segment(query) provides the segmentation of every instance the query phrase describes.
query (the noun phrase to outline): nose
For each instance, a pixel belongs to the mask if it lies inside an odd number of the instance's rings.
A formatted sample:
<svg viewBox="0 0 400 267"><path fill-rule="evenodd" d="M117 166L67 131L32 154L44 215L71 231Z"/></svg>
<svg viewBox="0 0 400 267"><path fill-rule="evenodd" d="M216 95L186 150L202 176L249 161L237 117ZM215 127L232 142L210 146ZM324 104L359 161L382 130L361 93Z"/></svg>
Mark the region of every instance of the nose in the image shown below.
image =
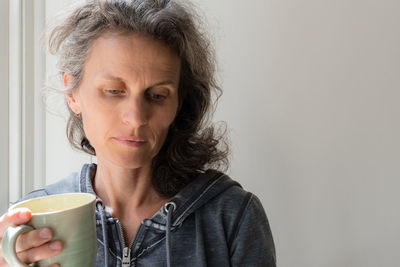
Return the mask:
<svg viewBox="0 0 400 267"><path fill-rule="evenodd" d="M149 115L149 109L147 104L146 106L146 101L139 96L133 96L125 100L123 107L122 116L122 120L124 124L132 126L136 128L141 126L147 124Z"/></svg>

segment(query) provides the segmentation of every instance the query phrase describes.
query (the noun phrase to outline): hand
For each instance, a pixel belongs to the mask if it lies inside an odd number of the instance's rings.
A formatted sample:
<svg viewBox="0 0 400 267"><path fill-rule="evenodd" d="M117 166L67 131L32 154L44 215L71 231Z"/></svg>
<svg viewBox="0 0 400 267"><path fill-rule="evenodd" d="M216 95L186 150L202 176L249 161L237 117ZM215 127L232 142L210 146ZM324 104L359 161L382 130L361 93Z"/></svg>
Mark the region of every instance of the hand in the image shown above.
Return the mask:
<svg viewBox="0 0 400 267"><path fill-rule="evenodd" d="M45 259L49 258L61 252L62 248L62 243L59 241L50 241L52 237L52 231L48 228L40 228L20 235L17 240L16 245L17 257L23 262L27 264L33 263ZM1 245L2 237L9 226L17 226L29 222L32 217L31 210L24 208L14 210L10 213L3 214L0 218L0 267L10 267L3 256ZM54 264L49 267L59 267L59 264Z"/></svg>

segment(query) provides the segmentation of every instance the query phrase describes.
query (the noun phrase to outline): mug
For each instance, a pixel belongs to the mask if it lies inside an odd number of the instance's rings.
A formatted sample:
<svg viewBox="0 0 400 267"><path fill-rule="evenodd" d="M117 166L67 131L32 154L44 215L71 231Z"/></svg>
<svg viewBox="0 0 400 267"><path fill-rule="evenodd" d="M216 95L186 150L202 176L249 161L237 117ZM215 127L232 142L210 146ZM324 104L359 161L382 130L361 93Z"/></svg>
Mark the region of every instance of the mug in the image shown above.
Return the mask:
<svg viewBox="0 0 400 267"><path fill-rule="evenodd" d="M48 259L37 262L34 266L48 266L52 264L57 263L64 267L93 267L95 262L97 251L97 242L95 212L95 195L86 193L66 193L36 198L24 201L16 204L9 208L9 211L22 207L30 209L32 213L32 218L27 224L18 226L12 226L7 229L3 237L2 244L2 248L4 257L10 266L17 267L29 267L20 261L16 254L16 241L19 235L38 228L47 227L51 229L53 233L53 240L60 240L63 245L63 250L58 254Z"/></svg>

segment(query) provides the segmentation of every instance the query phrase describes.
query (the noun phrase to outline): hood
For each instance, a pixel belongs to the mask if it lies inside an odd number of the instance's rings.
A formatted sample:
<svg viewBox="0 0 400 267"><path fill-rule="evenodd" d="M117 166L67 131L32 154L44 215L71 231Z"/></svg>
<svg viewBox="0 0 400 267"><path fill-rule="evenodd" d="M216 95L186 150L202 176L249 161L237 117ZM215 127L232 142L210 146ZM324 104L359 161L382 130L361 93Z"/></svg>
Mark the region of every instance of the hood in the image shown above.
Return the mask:
<svg viewBox="0 0 400 267"><path fill-rule="evenodd" d="M238 182L234 181L224 174L215 170L208 170L199 174L198 177L181 190L170 202L174 202L176 204L176 208L173 213L172 224L172 228L179 226L189 215L201 207L209 201L224 191L233 186L241 186ZM79 191L95 194L92 186L97 167L97 164L87 164L83 166L80 177L79 187ZM146 219L143 223L159 230L165 230L166 220L167 220L166 211L162 208L150 219L152 220Z"/></svg>

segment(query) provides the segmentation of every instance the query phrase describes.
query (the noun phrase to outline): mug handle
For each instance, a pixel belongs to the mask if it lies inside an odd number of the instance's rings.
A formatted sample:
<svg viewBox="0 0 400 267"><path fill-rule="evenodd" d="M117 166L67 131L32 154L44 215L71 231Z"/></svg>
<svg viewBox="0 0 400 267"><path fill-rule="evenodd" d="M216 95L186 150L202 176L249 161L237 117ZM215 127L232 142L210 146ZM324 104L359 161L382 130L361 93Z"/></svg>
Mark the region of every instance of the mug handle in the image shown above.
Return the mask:
<svg viewBox="0 0 400 267"><path fill-rule="evenodd" d="M1 246L3 251L3 255L5 259L10 266L21 267L29 267L29 266L19 260L16 253L16 241L19 235L30 231L35 229L33 227L26 225L22 225L18 226L10 226L6 231L3 237Z"/></svg>

